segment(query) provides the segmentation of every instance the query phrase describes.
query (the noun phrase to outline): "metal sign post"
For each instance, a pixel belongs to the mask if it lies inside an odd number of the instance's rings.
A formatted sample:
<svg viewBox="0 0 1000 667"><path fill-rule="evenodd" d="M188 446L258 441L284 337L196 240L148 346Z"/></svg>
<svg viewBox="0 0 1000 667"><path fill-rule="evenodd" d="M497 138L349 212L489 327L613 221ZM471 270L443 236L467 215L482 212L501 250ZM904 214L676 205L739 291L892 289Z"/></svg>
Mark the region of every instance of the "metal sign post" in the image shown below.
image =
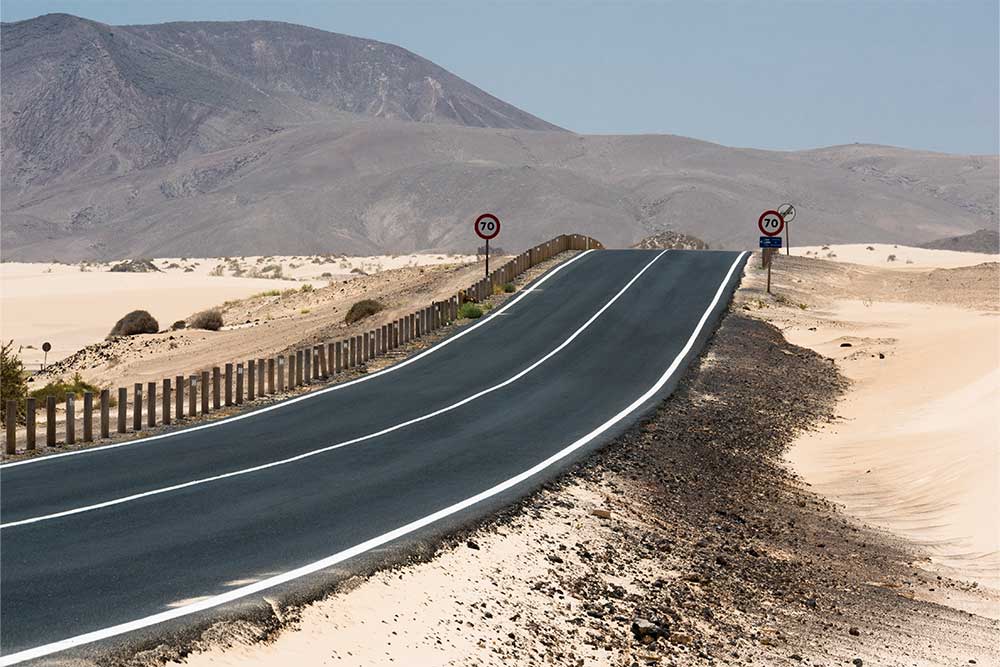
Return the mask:
<svg viewBox="0 0 1000 667"><path fill-rule="evenodd" d="M771 265L773 261L773 255L782 245L781 231L786 227L784 217L776 210L769 210L762 213L758 220L758 228L761 234L760 239L760 245L762 256L762 261L768 270L767 281L767 292L771 294Z"/></svg>
<svg viewBox="0 0 1000 667"><path fill-rule="evenodd" d="M486 258L486 265L485 275L489 278L489 240L498 236L500 229L500 222L496 215L486 213L479 216L476 220L474 226L475 231L478 236L485 240Z"/></svg>
<svg viewBox="0 0 1000 667"><path fill-rule="evenodd" d="M795 217L796 211L793 205L789 203L783 203L778 207L777 211L785 223L785 233L786 255L790 255L789 224Z"/></svg>

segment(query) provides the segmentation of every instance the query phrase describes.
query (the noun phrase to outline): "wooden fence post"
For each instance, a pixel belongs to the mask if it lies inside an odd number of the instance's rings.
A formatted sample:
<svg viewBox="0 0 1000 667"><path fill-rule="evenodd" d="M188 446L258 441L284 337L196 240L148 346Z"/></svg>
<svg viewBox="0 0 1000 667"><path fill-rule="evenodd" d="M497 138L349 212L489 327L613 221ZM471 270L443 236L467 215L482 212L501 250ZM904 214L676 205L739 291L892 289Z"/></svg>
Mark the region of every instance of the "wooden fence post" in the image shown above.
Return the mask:
<svg viewBox="0 0 1000 667"><path fill-rule="evenodd" d="M83 399L83 442L93 442L93 392L84 392Z"/></svg>
<svg viewBox="0 0 1000 667"><path fill-rule="evenodd" d="M224 367L225 371L224 383L224 394L225 406L231 406L233 403L233 396L232 392L233 384L233 363L225 363Z"/></svg>
<svg viewBox="0 0 1000 667"><path fill-rule="evenodd" d="M143 402L142 397L143 393L141 383L134 383L133 400L133 430L137 432L142 430L142 406Z"/></svg>
<svg viewBox="0 0 1000 667"><path fill-rule="evenodd" d="M249 359L247 362L247 400L252 402L255 398L257 374L256 359Z"/></svg>
<svg viewBox="0 0 1000 667"><path fill-rule="evenodd" d="M197 415L197 398L198 380L197 375L193 374L188 377L188 418L195 418Z"/></svg>
<svg viewBox="0 0 1000 667"><path fill-rule="evenodd" d="M117 418L117 433L125 433L127 429L127 409L128 401L126 388L123 387L118 389Z"/></svg>
<svg viewBox="0 0 1000 667"><path fill-rule="evenodd" d="M201 408L203 416L210 413L210 393L215 393L215 405L218 409L219 401L218 387L219 389L218 376L219 370L217 366L213 370L213 375L217 377L214 385L210 383L208 371L202 371L200 381L201 403Z"/></svg>
<svg viewBox="0 0 1000 667"><path fill-rule="evenodd" d="M12 455L16 453L17 408L17 399L8 399L6 405L6 414L5 418L6 434L5 452Z"/></svg>
<svg viewBox="0 0 1000 667"><path fill-rule="evenodd" d="M267 359L268 379L268 394L275 394L275 357L271 357Z"/></svg>
<svg viewBox="0 0 1000 667"><path fill-rule="evenodd" d="M291 389L296 386L297 372L297 359L295 354L290 353L288 356L288 379L287 388Z"/></svg>
<svg viewBox="0 0 1000 667"><path fill-rule="evenodd" d="M102 389L100 395L100 436L102 439L110 437L110 391L107 389Z"/></svg>
<svg viewBox="0 0 1000 667"><path fill-rule="evenodd" d="M162 381L162 412L163 410L162 423L165 425L171 425L171 396L172 382L170 378L164 378Z"/></svg>
<svg viewBox="0 0 1000 667"><path fill-rule="evenodd" d="M56 403L55 396L51 395L46 397L46 415L47 419L46 426L46 443L47 447L54 447L56 444Z"/></svg>
<svg viewBox="0 0 1000 667"><path fill-rule="evenodd" d="M300 384L310 384L312 379L311 376L312 371L311 354L311 350L307 348L297 351L297 359L300 361L299 366L299 372L301 376L300 380Z"/></svg>
<svg viewBox="0 0 1000 667"><path fill-rule="evenodd" d="M338 374L342 372L343 368L343 346L342 341L338 341L334 343L335 368L335 372Z"/></svg>
<svg viewBox="0 0 1000 667"><path fill-rule="evenodd" d="M277 392L283 392L285 383L284 380L284 370L285 360L283 355L277 357L276 361L277 369Z"/></svg>
<svg viewBox="0 0 1000 667"><path fill-rule="evenodd" d="M75 395L69 392L66 397L65 418L65 442L70 445L76 443L75 432L75 424L76 420L75 407Z"/></svg>
<svg viewBox="0 0 1000 667"><path fill-rule="evenodd" d="M36 446L36 413L37 407L35 398L26 398L26 450L34 450Z"/></svg>
<svg viewBox="0 0 1000 667"><path fill-rule="evenodd" d="M326 346L321 344L322 345L317 346L317 352L320 365L320 375L325 381L329 376L326 351Z"/></svg>
<svg viewBox="0 0 1000 667"><path fill-rule="evenodd" d="M244 371L243 362L236 363L236 393L235 404L240 406L243 402L244 384Z"/></svg>
<svg viewBox="0 0 1000 667"><path fill-rule="evenodd" d="M176 386L175 389L175 416L178 420L182 420L184 417L184 396L185 390L184 385L185 379L183 375L177 375L174 380Z"/></svg>
<svg viewBox="0 0 1000 667"><path fill-rule="evenodd" d="M147 397L147 426L151 428L156 426L156 382L148 382Z"/></svg>
<svg viewBox="0 0 1000 667"><path fill-rule="evenodd" d="M221 406L221 369L216 365L212 370L212 408L218 410Z"/></svg>
<svg viewBox="0 0 1000 667"><path fill-rule="evenodd" d="M266 362L263 358L259 358L257 363L258 369L258 384L257 391L258 397L263 397L265 394L265 366Z"/></svg>

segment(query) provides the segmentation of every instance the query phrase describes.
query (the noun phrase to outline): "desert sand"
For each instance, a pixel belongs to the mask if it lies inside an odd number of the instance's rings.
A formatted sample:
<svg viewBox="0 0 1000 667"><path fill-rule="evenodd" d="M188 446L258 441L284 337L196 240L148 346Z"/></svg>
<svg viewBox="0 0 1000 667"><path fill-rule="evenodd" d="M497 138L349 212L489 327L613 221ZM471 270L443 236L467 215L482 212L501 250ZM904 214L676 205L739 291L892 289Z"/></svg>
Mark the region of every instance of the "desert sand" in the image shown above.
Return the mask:
<svg viewBox="0 0 1000 667"><path fill-rule="evenodd" d="M950 576L970 581L992 593L989 601L952 598L948 603L1000 619L1000 455L1000 303L996 263L946 270L931 267L962 267L961 258L976 254L919 249L913 260L924 268L866 268L837 262L834 272L823 263L798 257L777 259L774 270L776 302L757 302L756 316L780 325L787 340L834 359L838 369L853 382L853 388L837 407L838 418L820 430L802 435L789 450L787 460L813 489L842 505L852 516L906 538L921 548L935 568ZM883 254L884 247L872 253L860 246L831 247L837 258ZM759 283L764 272L750 267L751 284ZM898 249L901 258L912 249Z"/></svg>
<svg viewBox="0 0 1000 667"><path fill-rule="evenodd" d="M76 265L53 263L1 263L0 269L0 338L22 346L22 359L29 370L38 370L43 360L42 342L51 342L52 348L46 359L51 365L85 346L101 341L119 318L133 309L147 309L158 321L162 330L200 310L260 293L297 289L306 283L317 288L363 275L403 268L472 262L476 257L441 255L401 255L364 257L317 256L211 258L163 258L152 260L161 272L139 273L109 272L113 263L83 263Z"/></svg>
<svg viewBox="0 0 1000 667"><path fill-rule="evenodd" d="M977 265L983 263L1000 261L1000 255L946 250L931 249L883 243L860 243L819 246L792 247L791 254L795 256L817 257L844 263L900 269L929 268L952 268Z"/></svg>

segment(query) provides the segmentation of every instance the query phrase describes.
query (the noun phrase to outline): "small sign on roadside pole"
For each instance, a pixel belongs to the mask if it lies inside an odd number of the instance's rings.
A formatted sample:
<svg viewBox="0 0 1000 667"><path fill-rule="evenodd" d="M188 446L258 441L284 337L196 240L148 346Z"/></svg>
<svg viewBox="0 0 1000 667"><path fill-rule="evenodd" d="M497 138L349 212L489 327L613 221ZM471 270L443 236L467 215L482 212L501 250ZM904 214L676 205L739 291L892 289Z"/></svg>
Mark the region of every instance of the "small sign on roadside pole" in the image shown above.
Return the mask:
<svg viewBox="0 0 1000 667"><path fill-rule="evenodd" d="M794 219L796 212L794 206L790 203L782 203L777 209L777 211L782 218L785 224L786 255L790 255L789 224Z"/></svg>
<svg viewBox="0 0 1000 667"><path fill-rule="evenodd" d="M486 265L485 276L489 277L489 240L498 236L500 229L500 222L496 215L488 213L484 213L477 218L475 222L474 227L476 234L485 241L486 249Z"/></svg>

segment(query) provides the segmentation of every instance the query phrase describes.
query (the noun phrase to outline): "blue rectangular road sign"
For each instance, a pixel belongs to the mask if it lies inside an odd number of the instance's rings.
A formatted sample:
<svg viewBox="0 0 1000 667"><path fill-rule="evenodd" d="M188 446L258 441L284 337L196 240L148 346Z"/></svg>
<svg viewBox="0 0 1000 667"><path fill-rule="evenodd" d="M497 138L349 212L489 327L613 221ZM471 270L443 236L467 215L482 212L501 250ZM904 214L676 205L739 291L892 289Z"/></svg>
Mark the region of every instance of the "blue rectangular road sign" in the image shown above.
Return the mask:
<svg viewBox="0 0 1000 667"><path fill-rule="evenodd" d="M782 237L778 236L771 237L767 236L760 236L760 248L782 248Z"/></svg>

